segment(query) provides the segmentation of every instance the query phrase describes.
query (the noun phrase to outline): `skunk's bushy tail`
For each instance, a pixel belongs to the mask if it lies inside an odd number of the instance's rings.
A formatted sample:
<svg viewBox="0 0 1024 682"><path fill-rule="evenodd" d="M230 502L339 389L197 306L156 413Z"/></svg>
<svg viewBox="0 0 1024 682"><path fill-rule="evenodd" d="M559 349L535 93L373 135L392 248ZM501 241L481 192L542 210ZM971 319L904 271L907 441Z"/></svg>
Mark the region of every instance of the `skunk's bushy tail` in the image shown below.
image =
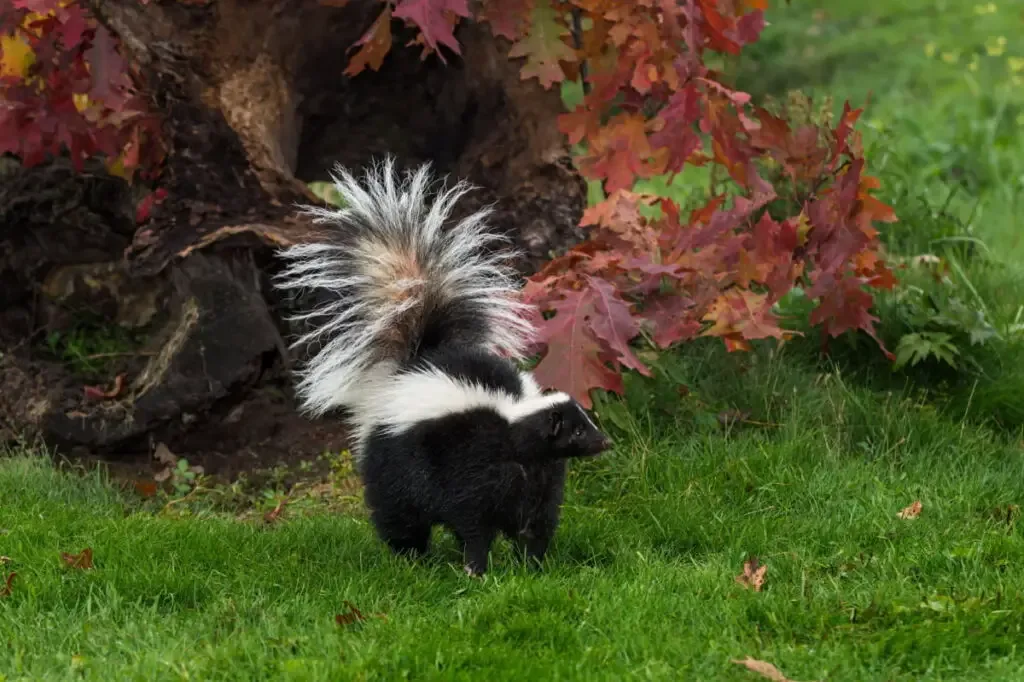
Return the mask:
<svg viewBox="0 0 1024 682"><path fill-rule="evenodd" d="M324 302L293 318L314 326L294 343L301 347L319 346L319 350L300 367L297 390L304 411L316 417L336 407L353 405L369 385L394 373L401 364L421 352L444 345L469 345L520 358L534 330L519 299L513 271L504 264L511 252L497 247L502 238L486 229L487 209L448 225L453 206L471 187L463 181L433 193L433 181L428 164L398 177L391 157L368 168L360 180L339 166L333 178L345 206L340 209L307 208L317 223L330 226L324 241L297 245L280 253L287 265L276 281L279 289L311 291L327 295Z"/></svg>

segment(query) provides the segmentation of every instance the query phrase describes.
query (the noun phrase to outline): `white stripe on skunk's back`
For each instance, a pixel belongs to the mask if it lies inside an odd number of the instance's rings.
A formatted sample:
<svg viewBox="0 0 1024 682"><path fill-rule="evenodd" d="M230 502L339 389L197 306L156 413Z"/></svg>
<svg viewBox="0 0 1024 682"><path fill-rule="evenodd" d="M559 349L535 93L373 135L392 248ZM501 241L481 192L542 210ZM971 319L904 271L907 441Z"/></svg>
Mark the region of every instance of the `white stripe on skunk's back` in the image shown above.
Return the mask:
<svg viewBox="0 0 1024 682"><path fill-rule="evenodd" d="M390 434L398 434L419 423L480 408L489 408L513 423L554 405L570 402L570 396L560 392L541 394L535 380L526 372L521 375L525 390L522 398L477 384L463 382L435 368L391 375L376 382L363 392L353 415L358 426L357 440L361 445L377 426L384 426Z"/></svg>

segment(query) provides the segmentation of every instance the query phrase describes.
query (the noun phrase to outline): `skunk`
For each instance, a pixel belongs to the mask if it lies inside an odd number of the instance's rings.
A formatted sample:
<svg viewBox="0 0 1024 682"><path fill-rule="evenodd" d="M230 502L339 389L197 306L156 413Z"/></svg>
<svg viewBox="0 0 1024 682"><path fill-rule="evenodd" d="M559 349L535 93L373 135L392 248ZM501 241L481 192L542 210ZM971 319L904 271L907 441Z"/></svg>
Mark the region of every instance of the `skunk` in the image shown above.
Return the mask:
<svg viewBox="0 0 1024 682"><path fill-rule="evenodd" d="M487 229L488 208L450 225L452 208L471 187L463 181L435 192L429 164L399 176L390 157L366 169L361 182L339 165L333 178L345 206L339 209L306 208L317 224L330 226L322 242L295 245L280 253L287 264L276 280L279 289L323 293L327 298L291 319L310 325L294 345L320 347L298 370L297 394L304 412L318 417L337 407L348 411L354 427L353 453L364 484L364 498L377 534L395 553L417 555L428 551L433 527L440 524L453 532L463 550L467 574L480 576L487 570L490 547L500 531L514 541L527 557L541 562L558 525L568 458L596 456L611 444L575 399L562 392L543 392L533 376L517 367L535 332L518 294L514 272L503 263L512 253L499 247L503 239Z"/></svg>

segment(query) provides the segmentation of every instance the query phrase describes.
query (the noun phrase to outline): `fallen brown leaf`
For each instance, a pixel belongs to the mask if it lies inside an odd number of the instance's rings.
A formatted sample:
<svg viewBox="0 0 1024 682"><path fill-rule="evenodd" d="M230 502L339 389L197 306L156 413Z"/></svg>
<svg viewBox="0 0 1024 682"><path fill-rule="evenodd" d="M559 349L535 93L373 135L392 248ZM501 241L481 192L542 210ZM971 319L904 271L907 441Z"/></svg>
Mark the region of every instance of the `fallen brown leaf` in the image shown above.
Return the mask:
<svg viewBox="0 0 1024 682"><path fill-rule="evenodd" d="M134 481L134 488L139 495L145 498L153 497L157 491L157 483L154 481Z"/></svg>
<svg viewBox="0 0 1024 682"><path fill-rule="evenodd" d="M365 621L365 615L350 602L346 600L343 604L350 610L346 613L335 614L335 622L340 626L347 626L357 622ZM378 613L373 616L387 621L387 615L383 613Z"/></svg>
<svg viewBox="0 0 1024 682"><path fill-rule="evenodd" d="M746 667L747 669L775 682L795 682L784 675L773 665L767 662L754 659L749 656L742 660L732 659L732 663Z"/></svg>
<svg viewBox="0 0 1024 682"><path fill-rule="evenodd" d="M758 592L762 591L766 576L767 569L766 565L759 565L756 557L752 557L743 564L743 573L735 578L736 582L745 587L752 588Z"/></svg>
<svg viewBox="0 0 1024 682"><path fill-rule="evenodd" d="M84 391L86 398L94 400L102 400L116 398L123 390L125 375L119 373L115 378L113 387L106 391L102 386L88 385L84 387Z"/></svg>
<svg viewBox="0 0 1024 682"><path fill-rule="evenodd" d="M344 605L349 609L349 613L344 613L336 614L335 619L336 623L340 626L345 626L350 625L358 621L364 621L365 619L364 615L349 601L345 601Z"/></svg>
<svg viewBox="0 0 1024 682"><path fill-rule="evenodd" d="M5 579L3 588L0 588L0 598L8 597L12 592L12 586L14 579L17 575L17 572L11 572Z"/></svg>
<svg viewBox="0 0 1024 682"><path fill-rule="evenodd" d="M82 552L76 555L61 552L61 558L69 568L87 570L93 568L93 556L91 548L85 548Z"/></svg>
<svg viewBox="0 0 1024 682"><path fill-rule="evenodd" d="M275 507L275 508L264 515L265 522L272 523L278 519L289 500L287 498L283 498Z"/></svg>
<svg viewBox="0 0 1024 682"><path fill-rule="evenodd" d="M910 505L906 507L899 512L898 517L902 519L914 519L918 517L922 510L922 504L920 500L916 500Z"/></svg>

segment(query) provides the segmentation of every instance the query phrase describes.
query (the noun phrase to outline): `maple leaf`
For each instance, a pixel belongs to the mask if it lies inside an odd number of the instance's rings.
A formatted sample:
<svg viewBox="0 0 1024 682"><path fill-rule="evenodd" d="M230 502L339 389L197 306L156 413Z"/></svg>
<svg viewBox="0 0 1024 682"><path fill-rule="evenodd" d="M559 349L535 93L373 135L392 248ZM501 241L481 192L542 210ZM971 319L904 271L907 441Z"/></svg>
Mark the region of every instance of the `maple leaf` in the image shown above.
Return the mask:
<svg viewBox="0 0 1024 682"><path fill-rule="evenodd" d="M352 47L361 46L357 53L353 55L343 73L352 78L368 67L375 71L379 70L392 45L391 20L392 13L390 6L387 6L364 34Z"/></svg>
<svg viewBox="0 0 1024 682"><path fill-rule="evenodd" d="M85 570L93 569L93 553L91 548L87 548L78 554L70 554L62 552L60 556L65 564L70 568Z"/></svg>
<svg viewBox="0 0 1024 682"><path fill-rule="evenodd" d="M915 500L914 502L900 511L897 515L899 519L916 519L921 513L923 506L920 500Z"/></svg>
<svg viewBox="0 0 1024 682"><path fill-rule="evenodd" d="M394 18L407 20L417 26L428 49L433 51L441 58L442 62L447 62L438 48L439 45L445 45L455 53L461 55L461 51L453 32L453 24L457 17L470 18L468 0L398 0L392 14Z"/></svg>
<svg viewBox="0 0 1024 682"><path fill-rule="evenodd" d="M577 58L575 52L563 40L570 32L559 20L559 16L549 0L534 0L534 5L529 26L526 35L514 44L508 55L513 58L527 58L520 72L521 79L537 78L543 88L548 89L566 78L560 62L574 62Z"/></svg>
<svg viewBox="0 0 1024 682"><path fill-rule="evenodd" d="M748 656L743 659L732 659L732 663L746 667L749 670L775 682L794 682L781 673L776 666L770 663L752 658Z"/></svg>
<svg viewBox="0 0 1024 682"><path fill-rule="evenodd" d="M735 582L747 588L751 588L756 592L762 591L766 577L767 565L759 565L757 558L752 557L743 563L743 572L739 575L735 577Z"/></svg>

